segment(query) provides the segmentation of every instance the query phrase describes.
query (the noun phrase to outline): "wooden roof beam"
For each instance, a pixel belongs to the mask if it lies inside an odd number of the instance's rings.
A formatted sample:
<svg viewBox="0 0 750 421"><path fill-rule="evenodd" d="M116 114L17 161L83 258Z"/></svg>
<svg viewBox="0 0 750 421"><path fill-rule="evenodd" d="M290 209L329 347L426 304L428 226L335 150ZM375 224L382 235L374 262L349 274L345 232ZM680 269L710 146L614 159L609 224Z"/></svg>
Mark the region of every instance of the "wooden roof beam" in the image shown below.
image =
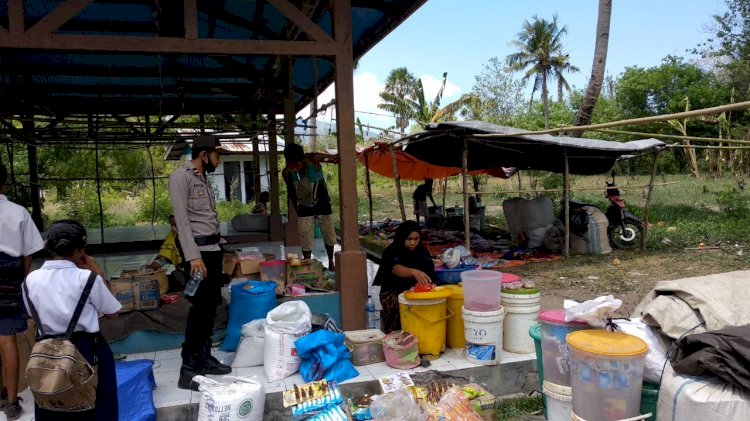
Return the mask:
<svg viewBox="0 0 750 421"><path fill-rule="evenodd" d="M288 0L267 0L289 20L300 28L314 41L333 41L331 37L306 15L295 6L291 4Z"/></svg>
<svg viewBox="0 0 750 421"><path fill-rule="evenodd" d="M56 35L36 36L24 35L14 36L11 32L11 36L0 36L0 48L65 50L123 52L162 53L237 55L256 55L335 56L340 49L339 44L333 41L274 41L211 39L197 39L193 40L173 37L140 37L118 36L84 35Z"/></svg>
<svg viewBox="0 0 750 421"><path fill-rule="evenodd" d="M49 34L57 30L63 25L71 19L76 16L93 2L93 0L66 0L59 5L51 12L45 16L26 32L29 35L42 35Z"/></svg>

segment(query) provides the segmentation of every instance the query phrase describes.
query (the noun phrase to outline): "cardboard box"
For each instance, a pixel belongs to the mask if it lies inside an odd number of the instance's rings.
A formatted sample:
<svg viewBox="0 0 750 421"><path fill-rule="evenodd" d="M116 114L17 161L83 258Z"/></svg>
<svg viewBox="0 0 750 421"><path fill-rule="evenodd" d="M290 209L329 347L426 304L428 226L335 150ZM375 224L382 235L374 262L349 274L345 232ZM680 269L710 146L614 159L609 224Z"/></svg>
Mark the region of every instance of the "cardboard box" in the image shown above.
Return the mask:
<svg viewBox="0 0 750 421"><path fill-rule="evenodd" d="M317 260L305 260L301 266L293 266L287 265L286 274L286 281L287 285L302 284L313 286L318 285L323 279L323 266L321 262Z"/></svg>
<svg viewBox="0 0 750 421"><path fill-rule="evenodd" d="M473 399L469 401L474 411L485 419L492 419L495 413L497 402L496 397L477 384L471 383L461 387L468 387L476 390L484 394L481 396Z"/></svg>
<svg viewBox="0 0 750 421"><path fill-rule="evenodd" d="M134 308L141 311L148 310L156 310L159 308L160 300L160 290L158 281L155 279L145 279L141 280L133 281L134 299Z"/></svg>
<svg viewBox="0 0 750 421"><path fill-rule="evenodd" d="M259 264L266 260L263 258L253 258L247 259L248 258L239 260L240 274L244 276L256 274L260 272Z"/></svg>
<svg viewBox="0 0 750 421"><path fill-rule="evenodd" d="M123 313L133 311L135 308L135 301L133 285L133 281L129 278L123 279L112 279L110 283L111 287L111 292L122 306L122 307L119 313Z"/></svg>
<svg viewBox="0 0 750 421"><path fill-rule="evenodd" d="M154 280L158 283L159 295L162 295L168 292L169 284L168 277L163 269L159 269L149 274L140 274L136 271L122 271L119 279L130 279L133 281L154 281Z"/></svg>
<svg viewBox="0 0 750 421"><path fill-rule="evenodd" d="M235 271L236 263L236 253L223 253L223 272L228 275L233 276Z"/></svg>

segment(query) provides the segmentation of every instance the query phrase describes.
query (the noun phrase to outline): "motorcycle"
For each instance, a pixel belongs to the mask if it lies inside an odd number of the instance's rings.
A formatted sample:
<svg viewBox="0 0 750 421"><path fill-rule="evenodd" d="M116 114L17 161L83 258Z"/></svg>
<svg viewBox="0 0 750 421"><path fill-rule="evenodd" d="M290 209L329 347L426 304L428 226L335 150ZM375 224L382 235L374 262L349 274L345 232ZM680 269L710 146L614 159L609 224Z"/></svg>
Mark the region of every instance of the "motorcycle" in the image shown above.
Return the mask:
<svg viewBox="0 0 750 421"><path fill-rule="evenodd" d="M606 182L607 187L605 195L610 203L605 214L609 222L609 225L607 230L609 239L612 246L619 249L627 249L639 246L643 235L643 226L642 221L633 214L627 210L624 202L620 196L620 191L616 187L614 169L611 174L612 178L612 183Z"/></svg>
<svg viewBox="0 0 750 421"><path fill-rule="evenodd" d="M620 196L620 191L616 187L614 169L611 174L612 178L612 182L606 182L606 191L605 196L609 202L605 215L608 221L607 233L611 246L618 249L629 249L640 245L641 239L643 235L643 225L641 220L626 209L626 205ZM571 232L581 235L587 230L588 224L584 207L594 205L570 200L570 204ZM565 210L561 209L561 215ZM563 216L559 219L564 220Z"/></svg>

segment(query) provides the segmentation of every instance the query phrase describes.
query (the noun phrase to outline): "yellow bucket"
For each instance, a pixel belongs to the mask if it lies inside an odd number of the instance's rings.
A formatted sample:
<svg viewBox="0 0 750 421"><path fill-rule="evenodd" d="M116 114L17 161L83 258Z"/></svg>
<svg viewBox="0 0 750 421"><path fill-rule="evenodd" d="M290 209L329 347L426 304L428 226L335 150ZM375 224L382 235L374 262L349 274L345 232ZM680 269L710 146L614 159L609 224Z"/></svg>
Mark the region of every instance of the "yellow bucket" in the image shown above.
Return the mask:
<svg viewBox="0 0 750 421"><path fill-rule="evenodd" d="M464 323L461 310L464 304L463 291L461 285L445 285L444 287L448 289L452 292L452 295L447 298L447 308L455 315L447 320L447 346L454 349L465 348L466 340L465 342Z"/></svg>
<svg viewBox="0 0 750 421"><path fill-rule="evenodd" d="M408 300L401 293L398 298L402 330L411 333L418 339L419 354L426 354L439 355L445 347L446 339L446 321L455 314L446 308L446 298L427 300Z"/></svg>

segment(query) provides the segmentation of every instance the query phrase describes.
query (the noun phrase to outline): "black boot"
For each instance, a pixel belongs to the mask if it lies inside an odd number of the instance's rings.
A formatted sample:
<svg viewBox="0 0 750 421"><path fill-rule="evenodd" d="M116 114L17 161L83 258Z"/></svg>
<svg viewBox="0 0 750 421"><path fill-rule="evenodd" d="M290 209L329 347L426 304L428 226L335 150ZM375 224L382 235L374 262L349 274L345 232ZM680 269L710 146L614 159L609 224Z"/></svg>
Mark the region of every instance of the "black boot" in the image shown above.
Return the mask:
<svg viewBox="0 0 750 421"><path fill-rule="evenodd" d="M224 375L232 373L232 367L224 364L223 364L217 359L211 355L211 340L210 337L204 346L203 353L203 368L202 373L205 374L220 375Z"/></svg>
<svg viewBox="0 0 750 421"><path fill-rule="evenodd" d="M198 391L198 383L192 380L195 376L203 374L202 355L189 354L183 350L182 354L183 358L183 363L180 370L180 374L178 382L178 387L181 389L187 389L195 391Z"/></svg>

